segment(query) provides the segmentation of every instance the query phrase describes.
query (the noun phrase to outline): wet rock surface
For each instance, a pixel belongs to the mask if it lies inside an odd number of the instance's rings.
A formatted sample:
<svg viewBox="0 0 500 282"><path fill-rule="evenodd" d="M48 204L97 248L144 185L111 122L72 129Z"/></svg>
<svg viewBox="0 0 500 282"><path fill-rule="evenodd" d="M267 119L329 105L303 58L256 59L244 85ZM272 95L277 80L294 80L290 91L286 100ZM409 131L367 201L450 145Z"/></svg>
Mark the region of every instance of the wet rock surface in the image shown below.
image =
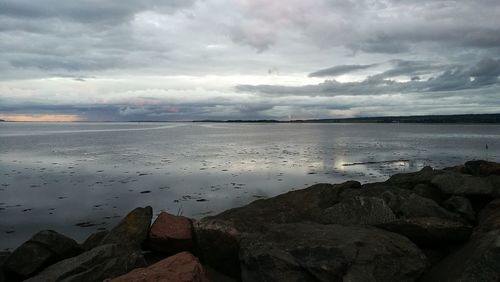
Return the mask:
<svg viewBox="0 0 500 282"><path fill-rule="evenodd" d="M133 210L111 230L93 234L80 246L76 242L53 231L40 232L12 253L0 254L0 281L20 281L26 277L30 281L101 281L108 278L116 281L498 281L500 277L500 198L497 198L500 187L495 163L479 161L438 171L428 167L419 172L395 175L385 182L364 184L354 181L337 184L319 184L266 199L257 200L245 206L228 210L217 215L194 220L161 212L151 227L152 209L148 207ZM20 258L36 259L34 264Z"/></svg>

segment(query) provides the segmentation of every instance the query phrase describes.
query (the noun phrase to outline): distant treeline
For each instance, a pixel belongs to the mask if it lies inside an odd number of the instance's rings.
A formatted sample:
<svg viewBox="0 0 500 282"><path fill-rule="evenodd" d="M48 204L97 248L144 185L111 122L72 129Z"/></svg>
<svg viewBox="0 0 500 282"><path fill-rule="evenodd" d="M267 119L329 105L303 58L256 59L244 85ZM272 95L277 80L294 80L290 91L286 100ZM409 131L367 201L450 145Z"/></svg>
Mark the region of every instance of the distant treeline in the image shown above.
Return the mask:
<svg viewBox="0 0 500 282"><path fill-rule="evenodd" d="M299 120L282 121L274 120L206 120L192 121L195 122L213 122L236 123L487 123L489 124L500 123L500 114L466 114L462 115L433 115L411 116L396 116L374 117L343 118L331 119L321 119Z"/></svg>

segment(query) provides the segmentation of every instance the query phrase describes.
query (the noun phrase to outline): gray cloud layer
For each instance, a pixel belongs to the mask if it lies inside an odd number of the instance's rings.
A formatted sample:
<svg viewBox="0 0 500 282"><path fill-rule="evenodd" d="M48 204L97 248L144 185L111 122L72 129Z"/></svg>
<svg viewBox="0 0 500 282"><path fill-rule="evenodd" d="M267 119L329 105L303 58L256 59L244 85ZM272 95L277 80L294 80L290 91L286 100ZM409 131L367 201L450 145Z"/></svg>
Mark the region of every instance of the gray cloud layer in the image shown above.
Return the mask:
<svg viewBox="0 0 500 282"><path fill-rule="evenodd" d="M442 73L426 80L412 79L409 81L400 82L390 78L393 77L403 75L414 77L415 74L425 74L435 70L435 67L431 65L426 65L422 62L401 61L397 61L395 67L389 70L379 74L371 76L360 82L347 82L343 83L335 80L328 80L322 83L315 85L297 86L261 85L241 85L237 86L237 90L242 91L255 92L270 95L279 95L322 96L392 94L390 93L410 93L451 91L471 89L479 89L500 83L499 82L500 70L500 59L494 59L488 58L480 61L472 67L462 66L448 66Z"/></svg>
<svg viewBox="0 0 500 282"><path fill-rule="evenodd" d="M332 76L336 76L356 71L370 68L376 66L376 64L372 64L368 65L341 65L319 70L309 74L309 77L319 77Z"/></svg>

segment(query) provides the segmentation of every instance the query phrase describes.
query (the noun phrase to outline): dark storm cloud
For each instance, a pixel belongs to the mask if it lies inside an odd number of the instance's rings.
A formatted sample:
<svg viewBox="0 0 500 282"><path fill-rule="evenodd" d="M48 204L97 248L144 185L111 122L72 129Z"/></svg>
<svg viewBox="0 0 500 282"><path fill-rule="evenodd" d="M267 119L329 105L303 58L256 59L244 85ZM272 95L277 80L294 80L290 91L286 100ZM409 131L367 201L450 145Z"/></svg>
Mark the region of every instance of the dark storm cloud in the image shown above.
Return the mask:
<svg viewBox="0 0 500 282"><path fill-rule="evenodd" d="M336 76L341 75L352 72L367 69L375 66L378 64L370 64L368 65L344 65L336 66L320 70L314 72L309 74L309 77L317 77L332 76Z"/></svg>
<svg viewBox="0 0 500 282"><path fill-rule="evenodd" d="M296 95L301 96L328 96L351 95L376 95L381 94L430 92L455 91L469 89L480 89L490 85L499 83L498 77L500 74L499 60L488 58L480 61L475 65L471 67L458 66L438 67L431 65L427 65L423 62L402 61L402 60L395 61L395 67L390 70L384 72L367 78L360 82L339 82L335 80L326 80L325 82L315 85L297 86L261 85L240 85L235 88L239 91L259 93L274 96ZM402 75L413 75L421 73L429 73L437 68L446 68L443 72L426 80L417 80L413 79L409 81L401 82L387 78Z"/></svg>

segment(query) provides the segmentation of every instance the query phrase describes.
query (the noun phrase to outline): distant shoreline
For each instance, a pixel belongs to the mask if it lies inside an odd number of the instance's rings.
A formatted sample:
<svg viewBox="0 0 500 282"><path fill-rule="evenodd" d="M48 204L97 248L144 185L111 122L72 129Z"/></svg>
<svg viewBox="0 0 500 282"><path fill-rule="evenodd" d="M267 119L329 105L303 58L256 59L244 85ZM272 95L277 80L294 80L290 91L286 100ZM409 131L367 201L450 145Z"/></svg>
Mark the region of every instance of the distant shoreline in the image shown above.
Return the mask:
<svg viewBox="0 0 500 282"><path fill-rule="evenodd" d="M206 120L185 120L181 121L163 120L141 120L119 121L74 121L70 123L111 123L115 122L132 123L163 123L167 122L172 123L187 123L191 122L196 123L278 123L402 123L425 124L500 124L500 113L495 114L473 114L451 115L427 115L405 116L391 116L369 117L341 118L310 119L284 120L265 119L251 120L238 119L230 120L204 119ZM67 122L69 121L15 121L1 120L0 118L0 122L12 123L21 122L44 123L52 122L56 123Z"/></svg>
<svg viewBox="0 0 500 282"><path fill-rule="evenodd" d="M435 123L441 124L445 123L460 124L466 123L473 124L500 124L500 114L465 114L463 115L432 115L410 116L395 116L373 117L342 118L330 119L320 119L298 120L283 121L275 120L206 120L192 121L195 122L227 123Z"/></svg>

